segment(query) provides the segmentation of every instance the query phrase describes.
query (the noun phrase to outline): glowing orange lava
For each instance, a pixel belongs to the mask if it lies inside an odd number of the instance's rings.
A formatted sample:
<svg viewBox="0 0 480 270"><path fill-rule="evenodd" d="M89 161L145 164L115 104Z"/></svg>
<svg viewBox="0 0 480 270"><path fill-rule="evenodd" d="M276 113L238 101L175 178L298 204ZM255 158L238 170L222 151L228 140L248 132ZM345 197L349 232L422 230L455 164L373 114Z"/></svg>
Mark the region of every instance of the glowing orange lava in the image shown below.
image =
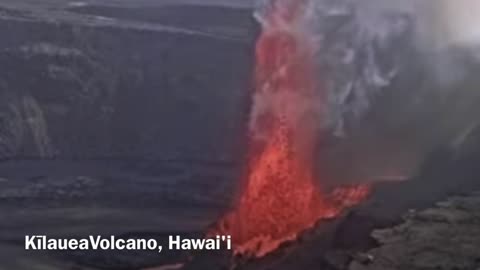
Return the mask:
<svg viewBox="0 0 480 270"><path fill-rule="evenodd" d="M315 180L319 176L314 173L314 160L315 146L318 141L318 126L321 120L316 99L321 98L314 61L315 51L314 41L300 29L302 25L301 19L306 1L298 0L281 0L273 3L262 34L257 42L256 53L256 88L252 114L250 136L250 151L247 177L245 187L235 210L223 217L211 234L231 234L235 253L260 257L276 249L283 242L295 239L299 233L313 226L318 220L335 217L345 208L355 205L366 197L369 188L365 186L341 187L327 193L322 191Z"/></svg>

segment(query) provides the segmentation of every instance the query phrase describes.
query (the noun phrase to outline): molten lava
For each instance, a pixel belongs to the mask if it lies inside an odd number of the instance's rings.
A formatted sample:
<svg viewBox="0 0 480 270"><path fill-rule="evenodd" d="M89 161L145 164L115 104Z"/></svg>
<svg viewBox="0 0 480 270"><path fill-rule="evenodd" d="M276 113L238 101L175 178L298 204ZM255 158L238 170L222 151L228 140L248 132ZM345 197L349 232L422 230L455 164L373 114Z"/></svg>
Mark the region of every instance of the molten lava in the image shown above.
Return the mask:
<svg viewBox="0 0 480 270"><path fill-rule="evenodd" d="M322 95L317 79L318 74L314 60L316 52L315 42L303 29L302 20L307 2L300 0L277 0L272 2L263 30L256 47L256 87L252 112L250 134L250 149L245 187L235 210L221 219L212 234L232 234L235 253L261 257L277 248L283 242L295 239L299 233L313 226L318 220L335 217L344 209L354 205L364 199L369 191L367 186L342 187L326 193L316 183L315 179L322 177L314 173L315 147L318 142L319 126L322 120L321 109L317 108Z"/></svg>

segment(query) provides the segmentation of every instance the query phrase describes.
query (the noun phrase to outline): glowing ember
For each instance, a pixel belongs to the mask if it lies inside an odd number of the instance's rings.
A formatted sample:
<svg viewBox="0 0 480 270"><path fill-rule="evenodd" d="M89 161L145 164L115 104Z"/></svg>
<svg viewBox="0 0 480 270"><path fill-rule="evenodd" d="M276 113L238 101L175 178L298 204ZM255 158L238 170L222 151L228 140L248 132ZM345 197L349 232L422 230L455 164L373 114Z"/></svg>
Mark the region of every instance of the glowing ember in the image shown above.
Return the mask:
<svg viewBox="0 0 480 270"><path fill-rule="evenodd" d="M231 234L234 244L235 252L260 257L274 250L283 242L295 239L299 233L311 227L320 219L335 217L345 208L360 202L368 193L367 186L342 187L328 193L323 192L315 183L314 166L314 157L315 147L318 141L318 127L321 120L318 100L322 98L316 78L318 73L313 62L315 51L314 41L303 31L301 19L306 2L299 0L280 0L273 2L262 34L257 44L256 87L251 123L249 166L245 187L236 210L226 215L217 225L212 234Z"/></svg>

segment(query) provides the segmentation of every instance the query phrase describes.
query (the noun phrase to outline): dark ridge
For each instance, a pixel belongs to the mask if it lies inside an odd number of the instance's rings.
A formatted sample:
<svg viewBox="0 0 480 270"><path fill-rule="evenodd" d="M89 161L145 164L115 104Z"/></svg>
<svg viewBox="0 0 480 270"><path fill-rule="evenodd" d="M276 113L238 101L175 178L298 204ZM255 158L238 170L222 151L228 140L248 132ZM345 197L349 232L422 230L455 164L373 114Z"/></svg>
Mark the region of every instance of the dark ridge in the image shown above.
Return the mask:
<svg viewBox="0 0 480 270"><path fill-rule="evenodd" d="M24 11L15 10L7 8L1 7L0 8L0 19L4 16L12 17L23 18L25 19L30 18L28 13L27 13Z"/></svg>
<svg viewBox="0 0 480 270"><path fill-rule="evenodd" d="M97 5L89 5L91 6L73 7L66 10L77 13L118 19L152 23L158 23L171 26L182 27L198 30L204 30L225 28L225 34L230 29L237 31L241 31L248 36L252 27L251 10L247 9L237 9L219 6L187 6L173 5L158 7L117 7ZM235 33L230 34L235 36Z"/></svg>

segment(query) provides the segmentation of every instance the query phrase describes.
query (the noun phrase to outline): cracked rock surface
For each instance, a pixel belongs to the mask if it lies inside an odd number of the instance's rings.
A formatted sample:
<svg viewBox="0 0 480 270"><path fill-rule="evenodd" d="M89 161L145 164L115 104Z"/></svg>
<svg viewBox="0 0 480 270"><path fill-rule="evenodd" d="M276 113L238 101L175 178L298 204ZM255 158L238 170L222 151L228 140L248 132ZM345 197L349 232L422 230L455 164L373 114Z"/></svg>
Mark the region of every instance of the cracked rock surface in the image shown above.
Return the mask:
<svg viewBox="0 0 480 270"><path fill-rule="evenodd" d="M350 264L349 270L394 270L407 269L411 270L438 269L455 269L476 270L480 268L480 192L471 195L451 198L443 202L437 203L435 207L418 212L412 210L405 217L405 222L392 228L376 230L371 235L382 245L366 253L372 260L366 261L358 258Z"/></svg>

